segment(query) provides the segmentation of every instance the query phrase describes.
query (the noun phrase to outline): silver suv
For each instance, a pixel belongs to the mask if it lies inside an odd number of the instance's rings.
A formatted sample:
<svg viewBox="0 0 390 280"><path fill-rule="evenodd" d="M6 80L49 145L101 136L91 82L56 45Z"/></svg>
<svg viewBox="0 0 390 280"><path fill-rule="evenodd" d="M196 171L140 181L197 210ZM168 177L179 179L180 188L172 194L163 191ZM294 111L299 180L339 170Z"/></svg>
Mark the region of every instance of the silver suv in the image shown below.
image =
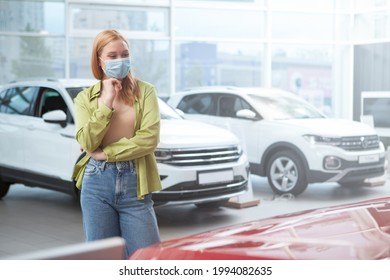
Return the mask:
<svg viewBox="0 0 390 280"><path fill-rule="evenodd" d="M384 175L385 150L375 130L370 126L357 122L347 120L327 118L315 108L301 98L294 94L273 88L205 87L200 87L173 94L168 101L171 106L182 111L187 119L197 120L229 129L240 138L249 158L252 173L262 176L267 176L269 184L273 191L278 194L292 193L297 196L304 191L309 183L322 182L337 182L342 185L362 185L365 179Z"/></svg>
<svg viewBox="0 0 390 280"><path fill-rule="evenodd" d="M74 165L81 156L80 148L74 136L75 132L73 98L84 88L97 82L93 80L42 80L11 83L3 86L0 91L0 198L6 195L11 184L20 183L29 186L36 186L64 192L78 196L78 192L71 178ZM186 204L191 203L201 206L219 206L230 198L244 193L247 189L249 174L249 163L240 146L238 138L227 130L198 122L185 120L164 102L160 100L161 124L161 139L155 153L164 190L153 194L156 205L169 204Z"/></svg>

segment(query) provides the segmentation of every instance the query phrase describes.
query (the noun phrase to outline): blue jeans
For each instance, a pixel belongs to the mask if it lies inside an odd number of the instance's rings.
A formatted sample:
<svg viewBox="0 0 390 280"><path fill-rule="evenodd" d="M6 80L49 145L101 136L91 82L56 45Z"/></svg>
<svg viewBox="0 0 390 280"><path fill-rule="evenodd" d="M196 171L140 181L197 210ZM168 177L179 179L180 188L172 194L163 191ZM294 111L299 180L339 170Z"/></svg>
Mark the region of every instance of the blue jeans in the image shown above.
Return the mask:
<svg viewBox="0 0 390 280"><path fill-rule="evenodd" d="M126 241L126 253L125 258L131 255L136 249L147 246L160 241L159 231L151 197L151 194L146 195L143 200L137 200L137 177L135 166L132 161L115 162L111 163L103 161L98 161L91 158L87 164L82 183L81 198L80 197L85 237L86 241L98 240L116 236L122 236Z"/></svg>

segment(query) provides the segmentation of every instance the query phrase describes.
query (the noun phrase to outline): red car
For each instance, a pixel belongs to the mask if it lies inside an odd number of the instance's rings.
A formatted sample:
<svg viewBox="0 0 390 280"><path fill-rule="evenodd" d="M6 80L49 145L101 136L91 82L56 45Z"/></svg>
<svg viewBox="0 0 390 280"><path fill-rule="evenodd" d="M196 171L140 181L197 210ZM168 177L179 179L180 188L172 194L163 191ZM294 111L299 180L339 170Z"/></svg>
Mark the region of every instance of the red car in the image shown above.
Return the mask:
<svg viewBox="0 0 390 280"><path fill-rule="evenodd" d="M232 260L259 259L340 260L361 259L365 260L378 259L390 259L390 196L356 203L304 211L248 222L226 227L187 237L162 242L146 248L140 249L133 254L129 259L142 260L150 259L163 260Z"/></svg>

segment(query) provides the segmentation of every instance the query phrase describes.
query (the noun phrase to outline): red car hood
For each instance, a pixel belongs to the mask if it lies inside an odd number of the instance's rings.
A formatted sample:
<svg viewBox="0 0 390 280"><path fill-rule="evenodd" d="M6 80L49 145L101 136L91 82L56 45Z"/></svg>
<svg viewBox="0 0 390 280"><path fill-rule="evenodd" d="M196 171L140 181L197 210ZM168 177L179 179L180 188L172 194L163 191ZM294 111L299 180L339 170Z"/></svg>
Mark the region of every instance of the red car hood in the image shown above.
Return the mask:
<svg viewBox="0 0 390 280"><path fill-rule="evenodd" d="M302 260L315 259L327 260L342 259L390 259L390 197L386 197L357 203L305 211L253 221L226 227L187 237L162 242L146 248L140 249L133 254L130 259L182 260L211 259L223 260L228 259L298 259Z"/></svg>

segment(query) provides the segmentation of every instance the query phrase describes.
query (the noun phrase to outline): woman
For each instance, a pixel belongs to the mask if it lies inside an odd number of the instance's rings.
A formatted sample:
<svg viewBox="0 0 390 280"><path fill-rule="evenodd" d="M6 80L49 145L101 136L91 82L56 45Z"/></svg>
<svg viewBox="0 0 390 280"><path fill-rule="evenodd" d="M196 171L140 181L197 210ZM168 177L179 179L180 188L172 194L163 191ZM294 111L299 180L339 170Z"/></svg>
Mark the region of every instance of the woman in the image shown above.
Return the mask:
<svg viewBox="0 0 390 280"><path fill-rule="evenodd" d="M130 256L136 249L150 245L160 240L156 218L150 193L161 189L161 184L154 155L154 151L159 141L160 125L160 118L157 97L155 88L150 84L135 78L130 71L130 54L129 47L124 37L115 30L104 30L96 36L93 46L91 64L93 76L100 81L95 85L79 93L75 99L76 129L76 138L86 154L78 163L74 172L77 187L81 189L81 204L85 237L87 241L102 239L115 236L122 236L126 241L126 257Z"/></svg>

